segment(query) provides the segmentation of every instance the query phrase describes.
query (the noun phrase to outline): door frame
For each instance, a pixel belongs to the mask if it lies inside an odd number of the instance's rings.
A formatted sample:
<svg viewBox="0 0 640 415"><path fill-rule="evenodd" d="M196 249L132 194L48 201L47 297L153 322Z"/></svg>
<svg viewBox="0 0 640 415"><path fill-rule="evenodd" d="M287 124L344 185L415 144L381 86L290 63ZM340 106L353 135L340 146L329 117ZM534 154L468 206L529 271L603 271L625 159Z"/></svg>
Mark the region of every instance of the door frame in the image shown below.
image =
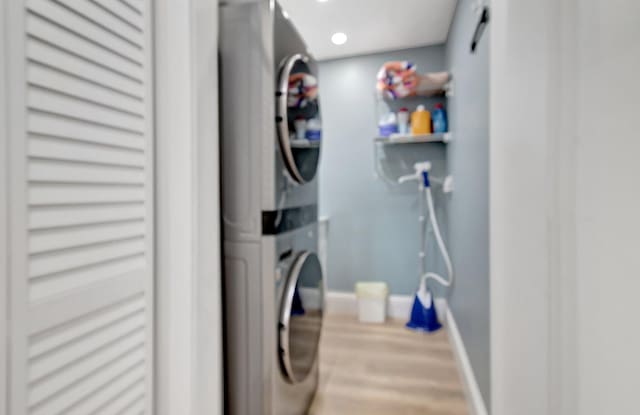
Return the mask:
<svg viewBox="0 0 640 415"><path fill-rule="evenodd" d="M156 185L156 414L161 415L183 414L188 415L208 414L218 415L223 413L222 320L221 273L221 242L218 110L218 0L193 0L182 2L158 0L154 3L155 65Z"/></svg>
<svg viewBox="0 0 640 415"><path fill-rule="evenodd" d="M8 390L8 330L7 326L8 316L9 298L7 294L9 274L8 253L8 193L7 189L8 179L8 131L6 121L6 71L7 61L3 61L0 67L0 306L0 413L9 413L7 390ZM7 5L6 0L1 0L0 6L0 56L6 56L5 39L5 32L7 28L5 21L5 10Z"/></svg>
<svg viewBox="0 0 640 415"><path fill-rule="evenodd" d="M490 63L490 159L491 369L491 410L494 415L523 414L576 414L577 391L575 303L576 299L575 230L576 131L575 126L575 52L577 44L574 21L578 10L578 1L541 0L536 2L511 2L507 0L493 0ZM522 127L529 124L536 128Z"/></svg>

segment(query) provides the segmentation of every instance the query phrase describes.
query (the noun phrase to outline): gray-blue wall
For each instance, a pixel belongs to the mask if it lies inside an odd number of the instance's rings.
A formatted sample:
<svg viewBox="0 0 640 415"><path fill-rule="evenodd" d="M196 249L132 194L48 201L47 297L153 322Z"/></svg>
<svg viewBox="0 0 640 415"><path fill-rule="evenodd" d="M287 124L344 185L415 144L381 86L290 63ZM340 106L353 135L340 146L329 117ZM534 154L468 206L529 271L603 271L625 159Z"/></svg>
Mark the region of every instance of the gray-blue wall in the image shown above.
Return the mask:
<svg viewBox="0 0 640 415"><path fill-rule="evenodd" d="M456 279L453 289L447 292L432 286L439 295L447 295L486 404L490 404L489 260L488 210L489 134L489 62L487 30L475 54L470 53L470 43L478 17L471 9L472 0L460 0L446 45L421 48L321 62L320 68L324 129L323 155L320 171L320 215L329 217L327 278L329 290L352 291L355 281L368 280L388 281L392 294L411 294L416 288L418 273L417 253L419 248L418 210L416 186L391 187L374 177L373 139L380 110L374 94L374 78L380 66L388 60L412 60L421 72L451 70L454 80L454 96L446 100L453 140L450 144L416 144L385 147L383 165L392 177L411 172L413 162L427 159L434 162L434 175L442 176L448 171L454 176L455 192L446 198L436 186L434 193L439 217L454 264ZM427 258L428 268L443 272L442 261L430 235ZM405 105L412 107L423 101L429 106L441 100L413 99Z"/></svg>
<svg viewBox="0 0 640 415"><path fill-rule="evenodd" d="M472 0L459 0L455 16L446 47L446 65L452 73L454 80L454 96L448 99L450 125L455 138L448 146L447 165L455 180L455 191L449 201L447 210L449 217L449 245L456 275L456 282L449 299L449 304L459 329L486 404L490 406L490 326L489 319L490 303L489 268L489 190L488 186L489 158L489 28L485 33L475 53L470 53L470 44L478 17L471 9Z"/></svg>
<svg viewBox="0 0 640 415"><path fill-rule="evenodd" d="M320 171L320 214L330 218L328 237L328 288L335 291L353 291L355 281L387 281L393 294L413 294L418 282L418 259L419 243L417 184L406 184L402 186L389 186L383 181L374 177L374 138L377 134L377 121L381 108L375 97L375 81L377 72L384 62L392 60L411 60L424 72L445 70L445 46L434 46L380 54L361 56L320 62L321 101L323 118L323 149ZM383 166L392 178L411 173L415 162L429 159L434 163L434 175L442 176L445 171L446 152L444 143L386 145L381 153L385 159ZM430 268L442 271L442 262L433 245L428 251ZM431 107L442 100L413 99L402 104L414 109L420 102ZM442 224L446 231L446 218L442 215L444 198L437 188L435 197Z"/></svg>

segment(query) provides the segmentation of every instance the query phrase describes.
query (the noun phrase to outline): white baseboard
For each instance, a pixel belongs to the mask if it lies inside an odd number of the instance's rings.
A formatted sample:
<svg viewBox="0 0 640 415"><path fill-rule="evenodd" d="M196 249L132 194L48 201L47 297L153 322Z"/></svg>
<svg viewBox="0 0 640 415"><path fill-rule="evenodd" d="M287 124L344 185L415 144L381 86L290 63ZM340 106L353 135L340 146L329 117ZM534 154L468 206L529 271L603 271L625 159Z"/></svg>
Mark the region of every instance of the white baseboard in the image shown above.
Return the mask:
<svg viewBox="0 0 640 415"><path fill-rule="evenodd" d="M354 292L345 292L329 291L326 296L326 313L328 314L357 315L358 311L357 304L357 298ZM410 314L414 299L414 296L402 295L390 295L387 304L387 317L395 319L408 319ZM437 298L435 301L437 311L440 316L444 316L446 309L446 300Z"/></svg>
<svg viewBox="0 0 640 415"><path fill-rule="evenodd" d="M454 318L445 299L436 298L435 305L442 324L446 327L450 342L452 346L458 367L461 375L466 397L470 410L470 415L488 415L485 403L481 394L460 333ZM358 311L356 294L352 292L335 292L329 291L325 297L327 314L357 315ZM396 319L408 319L410 314L414 299L414 296L392 295L388 299L387 316Z"/></svg>
<svg viewBox="0 0 640 415"><path fill-rule="evenodd" d="M387 313L388 317L396 319L408 319L409 315L410 315L413 302L413 296L390 295L387 306Z"/></svg>
<svg viewBox="0 0 640 415"><path fill-rule="evenodd" d="M321 290L317 288L299 288L299 293L302 301L306 308L313 310L319 310L322 304L321 303L322 299L321 294Z"/></svg>
<svg viewBox="0 0 640 415"><path fill-rule="evenodd" d="M333 315L337 314L340 315L357 315L357 302L355 293L346 292L328 291L325 297L326 313Z"/></svg>
<svg viewBox="0 0 640 415"><path fill-rule="evenodd" d="M488 415L485 403L482 396L465 348L462 338L452 313L447 307L446 311L443 315L445 316L445 323L451 345L452 345L457 363L462 379L466 397L470 411L470 415Z"/></svg>
<svg viewBox="0 0 640 415"><path fill-rule="evenodd" d="M337 292L328 292L326 296L326 305L328 314L357 315L358 311L357 300L356 294L352 292ZM388 300L387 307L387 317L398 319L408 318L409 316L413 301L413 296L391 295Z"/></svg>

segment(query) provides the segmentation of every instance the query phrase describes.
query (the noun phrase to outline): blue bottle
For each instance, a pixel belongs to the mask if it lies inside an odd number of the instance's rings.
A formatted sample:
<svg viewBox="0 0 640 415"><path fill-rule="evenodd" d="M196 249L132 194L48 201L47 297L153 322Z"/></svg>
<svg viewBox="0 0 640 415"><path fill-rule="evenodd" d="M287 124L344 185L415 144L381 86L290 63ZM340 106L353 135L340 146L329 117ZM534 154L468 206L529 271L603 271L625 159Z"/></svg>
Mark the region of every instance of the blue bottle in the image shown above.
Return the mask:
<svg viewBox="0 0 640 415"><path fill-rule="evenodd" d="M434 133L444 133L448 131L448 124L446 111L442 103L437 103L432 114L433 130Z"/></svg>

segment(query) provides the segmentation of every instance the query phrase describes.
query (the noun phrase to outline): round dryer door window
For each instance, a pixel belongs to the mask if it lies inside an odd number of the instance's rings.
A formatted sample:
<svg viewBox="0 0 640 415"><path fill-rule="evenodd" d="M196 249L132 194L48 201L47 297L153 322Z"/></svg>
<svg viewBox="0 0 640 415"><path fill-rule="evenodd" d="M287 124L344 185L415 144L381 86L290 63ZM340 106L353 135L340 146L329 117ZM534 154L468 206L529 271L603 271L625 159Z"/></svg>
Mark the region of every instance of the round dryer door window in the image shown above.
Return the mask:
<svg viewBox="0 0 640 415"><path fill-rule="evenodd" d="M279 342L280 360L283 372L289 382L296 383L304 381L314 367L318 350L322 325L324 300L322 267L316 254L308 252L302 252L296 259L291 269L282 298L279 331Z"/></svg>
<svg viewBox="0 0 640 415"><path fill-rule="evenodd" d="M319 162L322 133L322 127L319 104L319 92L317 78L309 66L310 58L302 54L296 54L286 59L281 67L278 82L276 96L276 113L277 130L280 146L286 167L290 175L297 183L302 184L309 182L314 178L317 172Z"/></svg>

